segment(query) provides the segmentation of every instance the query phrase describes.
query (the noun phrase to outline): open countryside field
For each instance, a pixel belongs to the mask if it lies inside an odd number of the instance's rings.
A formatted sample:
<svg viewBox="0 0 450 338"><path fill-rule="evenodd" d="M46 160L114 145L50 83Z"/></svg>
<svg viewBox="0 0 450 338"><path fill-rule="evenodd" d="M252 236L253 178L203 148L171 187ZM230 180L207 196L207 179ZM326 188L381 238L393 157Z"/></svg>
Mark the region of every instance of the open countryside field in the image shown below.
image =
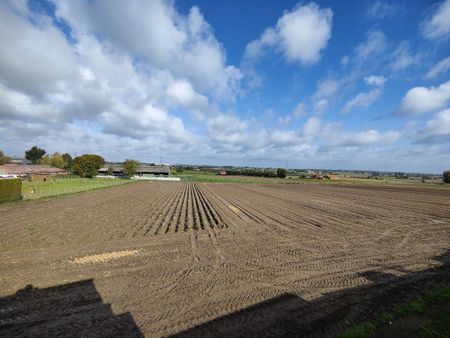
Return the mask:
<svg viewBox="0 0 450 338"><path fill-rule="evenodd" d="M442 179L427 179L423 181L419 179L409 180L411 179L398 179L392 176L375 177L371 177L368 175L361 175L358 177L354 177L352 173L339 174L339 180L331 180L327 179L321 180L310 178L303 178L297 175L288 175L286 179L250 176L238 175L240 176L230 175L219 175L215 172L210 172L189 170L185 170L181 173L177 172L175 169L170 172L173 176L178 177L185 182L223 183L243 183L266 184L288 184L308 183L329 184L384 184L394 185L403 184L422 186L431 184L436 185L443 185Z"/></svg>
<svg viewBox="0 0 450 338"><path fill-rule="evenodd" d="M269 336L334 336L356 322L384 309L387 303L399 297L411 297L432 286L448 283L450 256L450 188L443 186L320 184L249 184L177 182L138 182L138 183L29 203L13 203L0 205L0 314L0 336L23 335L28 331L35 335L96 336Z"/></svg>

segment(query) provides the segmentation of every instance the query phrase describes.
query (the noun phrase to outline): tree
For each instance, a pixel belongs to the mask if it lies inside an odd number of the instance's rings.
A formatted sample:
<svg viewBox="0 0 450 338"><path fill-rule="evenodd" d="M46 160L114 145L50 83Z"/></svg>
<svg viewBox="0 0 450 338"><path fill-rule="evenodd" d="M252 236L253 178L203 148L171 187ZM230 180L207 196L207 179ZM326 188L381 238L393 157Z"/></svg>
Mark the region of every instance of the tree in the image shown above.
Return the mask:
<svg viewBox="0 0 450 338"><path fill-rule="evenodd" d="M25 152L25 158L29 160L34 164L36 164L37 160L41 159L46 153L46 151L36 146L33 146L32 148Z"/></svg>
<svg viewBox="0 0 450 338"><path fill-rule="evenodd" d="M36 161L36 164L43 165L50 165L51 161L51 159L49 155L47 154L45 155L41 158Z"/></svg>
<svg viewBox="0 0 450 338"><path fill-rule="evenodd" d="M64 169L65 167L65 161L61 154L57 152L55 152L51 157L50 165L57 168Z"/></svg>
<svg viewBox="0 0 450 338"><path fill-rule="evenodd" d="M63 169L65 168L65 163L64 159L60 153L56 152L51 155L45 154L41 159L37 160L37 164L44 164Z"/></svg>
<svg viewBox="0 0 450 338"><path fill-rule="evenodd" d="M85 154L77 157L73 160L72 167L73 173L82 177L86 177L91 178L97 175L99 170L105 163L104 158L98 155L92 154Z"/></svg>
<svg viewBox="0 0 450 338"><path fill-rule="evenodd" d="M0 150L0 165L6 164L10 162L11 160L11 158L5 155L4 154L2 150Z"/></svg>
<svg viewBox="0 0 450 338"><path fill-rule="evenodd" d="M287 173L286 169L282 168L278 168L277 171L277 177L280 178L284 178L286 177L286 173Z"/></svg>
<svg viewBox="0 0 450 338"><path fill-rule="evenodd" d="M107 170L107 174L108 176L112 176L114 171L113 172L113 167L109 166Z"/></svg>
<svg viewBox="0 0 450 338"><path fill-rule="evenodd" d="M64 169L68 170L72 168L72 164L73 160L70 154L66 153L62 154L64 155L61 155L64 161Z"/></svg>
<svg viewBox="0 0 450 338"><path fill-rule="evenodd" d="M450 183L450 170L446 171L444 171L443 174L443 182L446 183Z"/></svg>
<svg viewBox="0 0 450 338"><path fill-rule="evenodd" d="M123 163L123 172L126 176L130 176L134 175L137 171L139 166L139 162L131 159L126 159Z"/></svg>

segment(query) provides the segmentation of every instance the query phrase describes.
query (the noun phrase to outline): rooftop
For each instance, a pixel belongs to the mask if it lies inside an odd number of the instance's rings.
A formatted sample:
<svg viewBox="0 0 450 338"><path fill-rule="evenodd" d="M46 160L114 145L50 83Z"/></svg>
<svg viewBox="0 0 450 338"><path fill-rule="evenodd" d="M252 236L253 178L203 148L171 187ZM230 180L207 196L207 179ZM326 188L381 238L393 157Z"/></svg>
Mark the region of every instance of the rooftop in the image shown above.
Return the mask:
<svg viewBox="0 0 450 338"><path fill-rule="evenodd" d="M67 174L66 170L54 167L47 165L32 165L10 164L6 164L4 165L0 165L0 174L19 175L38 175L59 174Z"/></svg>

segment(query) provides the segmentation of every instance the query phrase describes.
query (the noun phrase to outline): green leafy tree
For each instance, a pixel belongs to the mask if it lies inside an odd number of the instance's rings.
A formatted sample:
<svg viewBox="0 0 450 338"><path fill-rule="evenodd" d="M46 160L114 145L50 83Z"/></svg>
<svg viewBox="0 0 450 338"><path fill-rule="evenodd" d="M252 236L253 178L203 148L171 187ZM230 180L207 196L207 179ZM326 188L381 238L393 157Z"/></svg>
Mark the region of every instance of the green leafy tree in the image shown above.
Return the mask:
<svg viewBox="0 0 450 338"><path fill-rule="evenodd" d="M73 160L70 154L66 153L63 153L65 154L61 155L64 161L64 169L69 170L72 168L72 164Z"/></svg>
<svg viewBox="0 0 450 338"><path fill-rule="evenodd" d="M134 175L137 171L139 166L139 162L135 160L130 159L126 159L123 163L123 171L124 175L129 176L130 176Z"/></svg>
<svg viewBox="0 0 450 338"><path fill-rule="evenodd" d="M37 164L44 164L63 169L65 168L65 163L64 159L60 153L56 152L51 155L45 154L41 159L37 160Z"/></svg>
<svg viewBox="0 0 450 338"><path fill-rule="evenodd" d="M29 160L34 164L36 164L38 160L42 158L46 153L47 152L43 149L36 146L33 146L33 147L25 152L25 158Z"/></svg>
<svg viewBox="0 0 450 338"><path fill-rule="evenodd" d="M104 158L98 155L92 154L84 154L74 159L72 165L72 169L74 174L82 177L86 177L91 178L97 175L99 170L105 163Z"/></svg>
<svg viewBox="0 0 450 338"><path fill-rule="evenodd" d="M277 171L277 177L280 178L286 178L287 171L285 170L287 169L282 168L278 168Z"/></svg>
<svg viewBox="0 0 450 338"><path fill-rule="evenodd" d="M0 165L6 164L10 162L11 160L11 158L5 155L4 154L2 150L0 150Z"/></svg>
<svg viewBox="0 0 450 338"><path fill-rule="evenodd" d="M64 169L65 167L65 161L63 157L60 153L56 152L51 156L50 166L57 167L57 168Z"/></svg>
<svg viewBox="0 0 450 338"><path fill-rule="evenodd" d="M113 169L110 165L110 167L108 167L107 171L107 175L110 176L114 175L113 174Z"/></svg>
<svg viewBox="0 0 450 338"><path fill-rule="evenodd" d="M51 161L51 159L49 155L47 154L45 155L41 158L36 161L36 164L43 165L50 165Z"/></svg>
<svg viewBox="0 0 450 338"><path fill-rule="evenodd" d="M450 183L450 170L446 171L444 171L443 174L443 182L446 183Z"/></svg>

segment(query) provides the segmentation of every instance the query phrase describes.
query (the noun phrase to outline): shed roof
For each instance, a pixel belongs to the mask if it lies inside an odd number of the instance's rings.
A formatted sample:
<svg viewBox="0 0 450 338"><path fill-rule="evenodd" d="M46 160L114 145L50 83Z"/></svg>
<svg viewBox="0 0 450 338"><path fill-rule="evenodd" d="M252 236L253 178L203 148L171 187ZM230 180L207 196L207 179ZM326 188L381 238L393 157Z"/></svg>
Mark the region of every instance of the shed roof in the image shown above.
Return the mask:
<svg viewBox="0 0 450 338"><path fill-rule="evenodd" d="M16 175L38 175L59 174L67 174L66 170L54 167L47 165L31 165L9 164L0 165L0 172L5 174Z"/></svg>

